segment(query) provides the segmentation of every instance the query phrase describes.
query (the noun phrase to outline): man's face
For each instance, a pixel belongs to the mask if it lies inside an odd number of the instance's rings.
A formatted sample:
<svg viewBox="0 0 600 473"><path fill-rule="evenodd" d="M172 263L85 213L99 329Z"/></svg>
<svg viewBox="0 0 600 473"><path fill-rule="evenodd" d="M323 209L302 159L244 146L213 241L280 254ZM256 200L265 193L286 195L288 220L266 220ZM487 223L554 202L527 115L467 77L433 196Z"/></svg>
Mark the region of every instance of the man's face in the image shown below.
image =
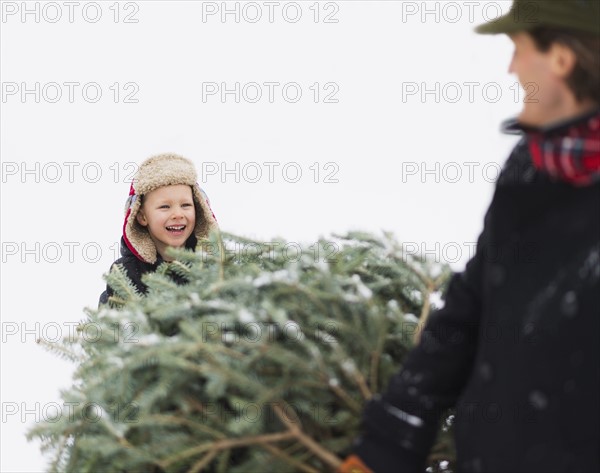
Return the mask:
<svg viewBox="0 0 600 473"><path fill-rule="evenodd" d="M525 96L522 111L518 118L521 123L532 126L541 126L549 124L559 119L571 96L570 92L564 78L571 71L564 69L570 66L564 63L564 48L554 45L546 52L541 52L537 49L533 39L530 35L524 32L509 35L514 44L514 54L508 71L515 74L525 92Z"/></svg>
<svg viewBox="0 0 600 473"><path fill-rule="evenodd" d="M169 185L150 192L144 196L144 202L137 216L138 222L147 228L150 235L156 246L158 252L165 260L165 250L168 246L175 247L184 247L186 241L193 232L196 218L195 209L191 187L186 185Z"/></svg>

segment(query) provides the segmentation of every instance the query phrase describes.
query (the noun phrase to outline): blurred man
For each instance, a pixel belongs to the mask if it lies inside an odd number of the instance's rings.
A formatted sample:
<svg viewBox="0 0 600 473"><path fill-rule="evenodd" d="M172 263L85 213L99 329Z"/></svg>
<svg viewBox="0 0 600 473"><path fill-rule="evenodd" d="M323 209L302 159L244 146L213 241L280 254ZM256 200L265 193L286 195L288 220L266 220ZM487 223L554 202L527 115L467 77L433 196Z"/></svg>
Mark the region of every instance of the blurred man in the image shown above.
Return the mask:
<svg viewBox="0 0 600 473"><path fill-rule="evenodd" d="M432 314L423 331L420 342L411 353L402 369L391 381L387 391L369 402L363 414L363 432L341 472L424 472L427 457L438 430L440 418L447 408L455 407L456 470L461 472L570 471L599 472L600 296L600 0L515 0L509 14L476 29L481 34L507 33L515 45L508 72L515 73L527 94L519 118L504 125L507 131L524 135L508 159L496 184L494 197L485 217L475 256L469 261L464 272L454 275L449 285L444 308Z"/></svg>

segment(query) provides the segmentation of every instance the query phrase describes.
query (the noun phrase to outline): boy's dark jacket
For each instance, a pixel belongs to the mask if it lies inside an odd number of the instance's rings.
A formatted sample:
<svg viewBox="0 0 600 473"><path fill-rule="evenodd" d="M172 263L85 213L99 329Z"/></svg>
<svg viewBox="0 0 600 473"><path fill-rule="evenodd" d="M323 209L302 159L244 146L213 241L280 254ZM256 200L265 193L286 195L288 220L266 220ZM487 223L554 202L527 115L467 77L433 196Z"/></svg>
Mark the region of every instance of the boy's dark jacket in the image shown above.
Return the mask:
<svg viewBox="0 0 600 473"><path fill-rule="evenodd" d="M120 250L121 254L121 258L117 259L111 266L110 270L116 265L122 265L126 273L138 292L145 293L147 289L146 285L142 281L142 275L148 272L154 272L164 260L158 254L157 260L154 264L142 261L137 257L132 252L125 243L123 237L121 237ZM101 295L99 301L99 305L108 303L109 298L113 295L113 290L107 285L106 289ZM186 249L194 250L197 243L196 235L192 234L186 242ZM186 282L174 273L169 273L171 278L173 278L176 282L181 283Z"/></svg>
<svg viewBox="0 0 600 473"><path fill-rule="evenodd" d="M483 230L478 240L476 253L462 273L453 275L446 294L445 306L432 314L423 331L421 341L409 355L401 371L391 381L387 391L370 402L364 412L362 436L353 450L374 472L424 472L426 458L439 426L440 417L448 407L455 406L456 471L600 472L599 450L600 438L600 182L581 188L561 181L554 181L533 167L526 140L522 139L510 155L497 182L492 202L485 216Z"/></svg>

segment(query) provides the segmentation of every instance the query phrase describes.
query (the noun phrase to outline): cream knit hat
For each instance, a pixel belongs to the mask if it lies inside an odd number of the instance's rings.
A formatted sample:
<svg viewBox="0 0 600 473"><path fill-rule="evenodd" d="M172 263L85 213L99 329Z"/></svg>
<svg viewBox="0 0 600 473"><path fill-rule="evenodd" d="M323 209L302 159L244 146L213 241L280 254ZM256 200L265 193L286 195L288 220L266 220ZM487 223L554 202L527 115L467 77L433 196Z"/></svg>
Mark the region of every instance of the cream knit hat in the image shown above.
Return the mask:
<svg viewBox="0 0 600 473"><path fill-rule="evenodd" d="M198 240L205 238L213 231L218 231L218 225L215 217L211 209L207 195L202 191L197 183L197 175L193 162L181 156L173 154L161 154L149 158L141 164L130 187L130 193L125 206L125 219L123 227L123 238L129 249L141 260L154 264L157 260L157 250L146 228L139 224L136 217L141 207L141 201L140 197L158 188L165 186L182 184L191 186L196 213L196 219L194 234Z"/></svg>

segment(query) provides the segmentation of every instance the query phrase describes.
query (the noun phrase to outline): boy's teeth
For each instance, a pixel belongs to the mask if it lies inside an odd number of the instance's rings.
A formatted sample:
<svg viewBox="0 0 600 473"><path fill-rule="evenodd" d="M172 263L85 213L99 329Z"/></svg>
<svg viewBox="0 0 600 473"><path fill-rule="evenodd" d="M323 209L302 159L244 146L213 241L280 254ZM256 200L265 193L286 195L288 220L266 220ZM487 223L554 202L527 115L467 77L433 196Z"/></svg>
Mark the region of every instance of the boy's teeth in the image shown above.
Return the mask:
<svg viewBox="0 0 600 473"><path fill-rule="evenodd" d="M181 226L170 226L166 228L169 230L182 230L186 227L183 225Z"/></svg>

